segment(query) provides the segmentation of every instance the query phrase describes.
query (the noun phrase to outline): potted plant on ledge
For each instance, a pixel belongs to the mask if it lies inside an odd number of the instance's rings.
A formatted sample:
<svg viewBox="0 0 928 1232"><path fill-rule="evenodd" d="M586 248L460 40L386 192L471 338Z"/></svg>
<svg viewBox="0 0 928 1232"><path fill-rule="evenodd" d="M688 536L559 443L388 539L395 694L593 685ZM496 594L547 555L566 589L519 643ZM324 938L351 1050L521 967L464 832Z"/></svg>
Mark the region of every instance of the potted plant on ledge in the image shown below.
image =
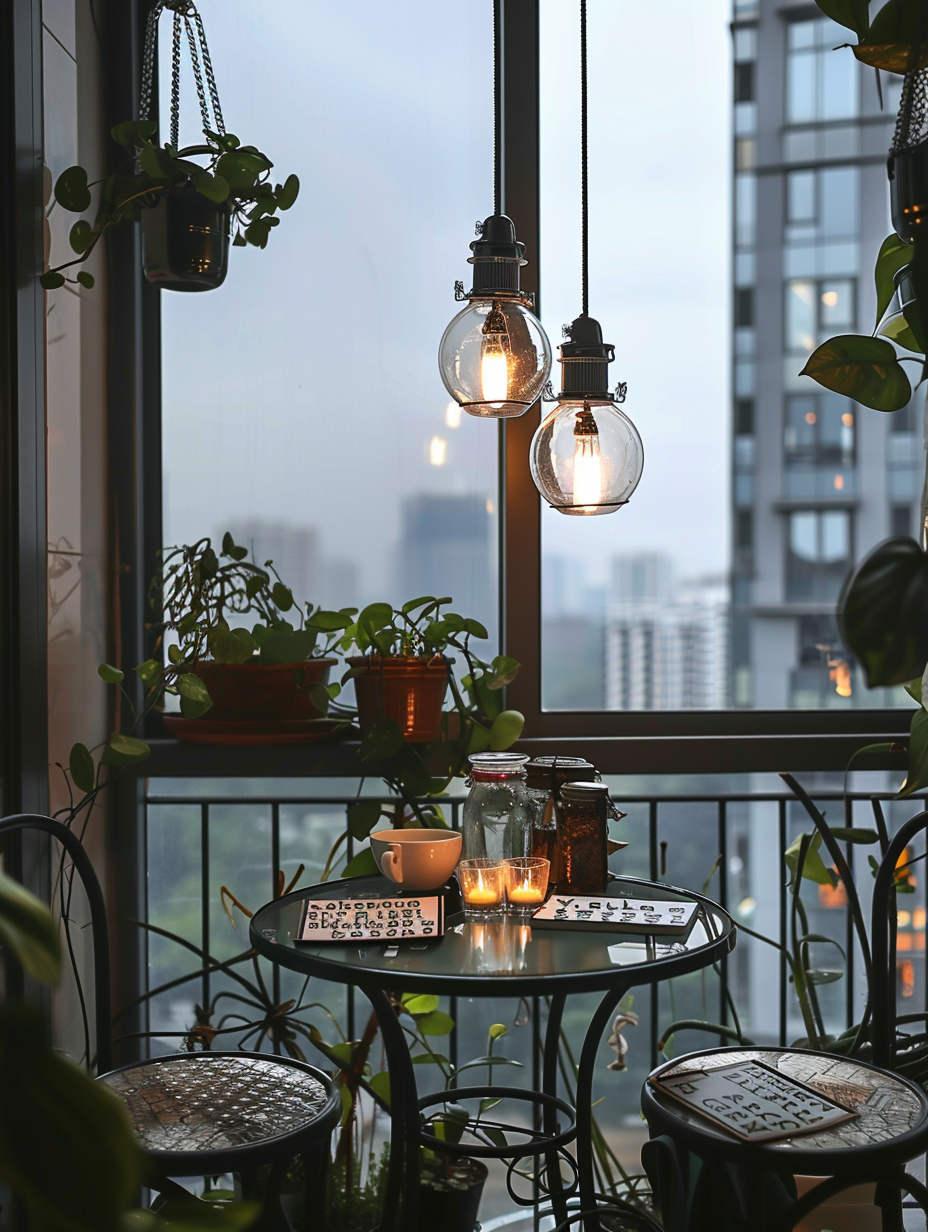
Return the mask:
<svg viewBox="0 0 928 1232"><path fill-rule="evenodd" d="M247 559L248 551L226 533L218 556L208 537L192 545L165 549L161 573L152 581L151 602L164 611L155 652L163 653L165 643L170 664L181 671L179 682L181 716L165 716L166 729L181 738L209 742L225 738L314 738L349 720L326 718L329 702L340 693L339 684L328 685L329 672L337 660L328 654L336 637L350 624L356 611L326 612L307 604L302 612L269 560L264 568ZM162 667L154 658L141 666L154 676ZM200 720L209 710L206 726Z"/></svg>

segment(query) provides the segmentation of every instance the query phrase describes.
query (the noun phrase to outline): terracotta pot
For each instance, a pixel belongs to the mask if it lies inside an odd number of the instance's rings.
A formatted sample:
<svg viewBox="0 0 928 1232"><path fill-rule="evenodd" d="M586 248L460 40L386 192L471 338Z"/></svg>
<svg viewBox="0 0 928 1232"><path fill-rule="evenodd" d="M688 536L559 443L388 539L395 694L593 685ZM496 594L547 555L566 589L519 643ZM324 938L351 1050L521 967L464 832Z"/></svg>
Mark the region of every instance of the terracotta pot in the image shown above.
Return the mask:
<svg viewBox="0 0 928 1232"><path fill-rule="evenodd" d="M214 704L205 716L212 720L250 721L279 721L312 719L320 717L322 713L310 700L310 691L316 684L327 684L330 671L337 661L331 658L317 658L290 665L228 664L201 662L191 669L204 683Z"/></svg>
<svg viewBox="0 0 928 1232"><path fill-rule="evenodd" d="M225 279L228 267L230 218L227 206L210 201L194 188L189 180L183 187L165 192L156 205L141 211L143 246L143 268L147 280L165 289L181 291L200 291L218 288Z"/></svg>
<svg viewBox="0 0 928 1232"><path fill-rule="evenodd" d="M448 680L448 661L438 654L432 658L405 657L358 656L347 659L351 667L365 670L354 679L360 725L362 734L371 729L378 720L385 717L395 720L409 743L432 743L440 739L442 708Z"/></svg>
<svg viewBox="0 0 928 1232"><path fill-rule="evenodd" d="M438 1227L444 1232L472 1232L476 1224L483 1188L488 1175L487 1167L478 1160L468 1157L462 1157L455 1160L453 1166L458 1184L454 1187L440 1187L428 1184L424 1179L420 1186L419 1229L423 1232L433 1232Z"/></svg>

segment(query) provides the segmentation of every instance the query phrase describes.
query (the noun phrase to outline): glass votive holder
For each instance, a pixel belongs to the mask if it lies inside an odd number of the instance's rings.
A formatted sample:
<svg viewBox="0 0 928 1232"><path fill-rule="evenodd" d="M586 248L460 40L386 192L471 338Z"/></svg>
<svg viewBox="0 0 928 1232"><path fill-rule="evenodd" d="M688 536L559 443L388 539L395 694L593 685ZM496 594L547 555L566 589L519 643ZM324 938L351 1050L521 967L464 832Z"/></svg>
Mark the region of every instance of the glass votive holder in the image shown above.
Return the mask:
<svg viewBox="0 0 928 1232"><path fill-rule="evenodd" d="M529 918L536 908L542 905L546 897L550 872L550 860L540 857L518 857L505 860L508 908L510 913L524 919Z"/></svg>
<svg viewBox="0 0 928 1232"><path fill-rule="evenodd" d="M457 867L458 878L464 903L465 915L483 919L502 910L504 905L506 885L506 872L504 863L483 857L461 860Z"/></svg>

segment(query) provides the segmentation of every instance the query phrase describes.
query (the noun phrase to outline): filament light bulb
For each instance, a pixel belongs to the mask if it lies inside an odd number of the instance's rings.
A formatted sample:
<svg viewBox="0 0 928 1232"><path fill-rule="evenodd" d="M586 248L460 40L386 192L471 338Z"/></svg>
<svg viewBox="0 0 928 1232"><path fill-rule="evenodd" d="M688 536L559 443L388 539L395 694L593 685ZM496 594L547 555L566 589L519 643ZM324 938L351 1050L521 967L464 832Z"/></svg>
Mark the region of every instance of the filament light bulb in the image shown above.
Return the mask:
<svg viewBox="0 0 928 1232"><path fill-rule="evenodd" d="M574 426L573 487L574 503L583 506L595 506L600 504L602 499L603 481L602 467L603 461L599 443L599 433L592 413L585 408L576 418Z"/></svg>
<svg viewBox="0 0 928 1232"><path fill-rule="evenodd" d="M520 268L525 264L524 245L516 241L514 225L505 215L493 215L478 227L480 238L472 243L473 289L465 295L462 284L457 284L456 297L469 303L451 320L441 340L438 362L444 386L458 405L473 416L498 418L519 416L537 401L551 371L551 348L546 333L532 310L531 298L520 290Z"/></svg>

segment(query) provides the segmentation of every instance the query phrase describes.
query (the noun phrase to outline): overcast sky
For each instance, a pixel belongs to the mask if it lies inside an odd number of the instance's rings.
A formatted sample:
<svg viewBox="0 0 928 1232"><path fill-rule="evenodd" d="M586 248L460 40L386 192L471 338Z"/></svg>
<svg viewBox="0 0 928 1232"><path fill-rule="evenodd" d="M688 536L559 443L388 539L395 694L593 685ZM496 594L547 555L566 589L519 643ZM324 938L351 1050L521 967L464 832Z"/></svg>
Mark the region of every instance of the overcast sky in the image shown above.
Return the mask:
<svg viewBox="0 0 928 1232"><path fill-rule="evenodd" d="M399 528L401 496L418 491L479 492L495 503L496 427L467 417L450 428L436 358L441 333L455 311L453 281L470 277L466 259L475 221L492 212L491 0L341 0L277 0L272 6L201 0L227 128L270 155L280 176L299 174L302 193L263 251L234 249L226 286L203 295L163 294L166 541L219 531L225 522L259 514L317 527L326 555L357 560L370 591L387 585ZM591 309L616 347L615 378L629 381L628 411L645 441L645 474L630 506L613 516L578 520L545 512L545 548L588 560L594 579L614 552L657 549L675 556L683 573L721 571L727 565L728 471L729 16L727 0L590 1ZM543 320L556 347L561 325L579 313L578 52L576 0L542 0ZM196 100L188 77L183 98L186 140L196 139ZM446 441L445 465L430 465L430 441Z"/></svg>

